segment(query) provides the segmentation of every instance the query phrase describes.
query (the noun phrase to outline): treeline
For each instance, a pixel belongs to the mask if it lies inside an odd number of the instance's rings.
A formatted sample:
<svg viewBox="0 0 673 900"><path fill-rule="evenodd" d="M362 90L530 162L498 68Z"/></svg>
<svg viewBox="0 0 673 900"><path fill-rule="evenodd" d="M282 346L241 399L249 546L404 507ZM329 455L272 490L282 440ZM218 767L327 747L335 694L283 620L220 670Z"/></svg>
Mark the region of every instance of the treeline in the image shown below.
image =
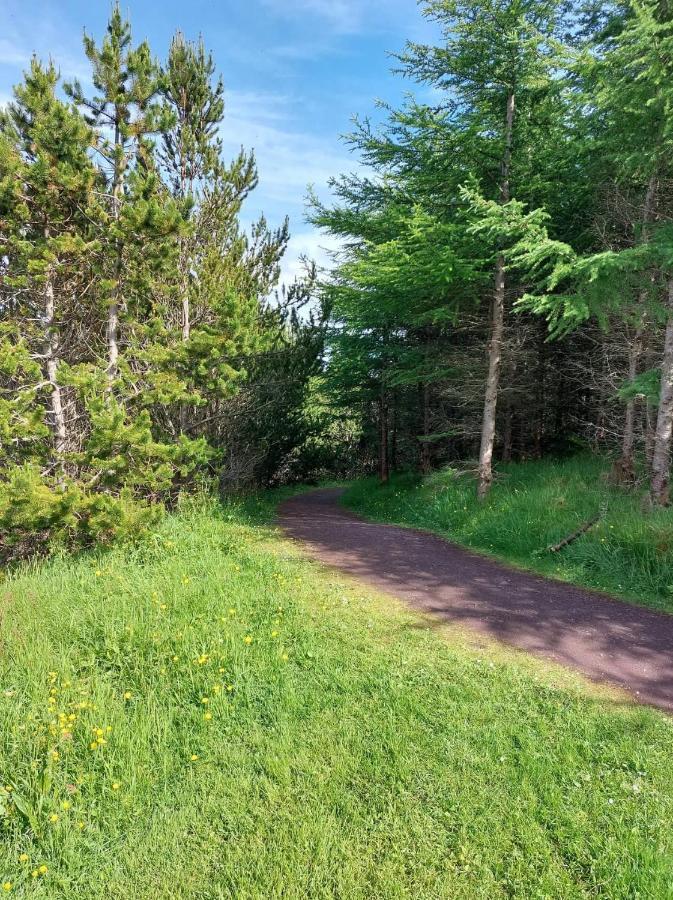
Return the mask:
<svg viewBox="0 0 673 900"><path fill-rule="evenodd" d="M604 3L540 0L424 0L423 11L442 35L436 46L408 43L396 62L401 74L420 88L400 109L386 108L382 125L360 120L349 140L364 164L364 174L336 178L334 205L313 202L312 221L342 241L332 274L322 288L334 315L326 380L336 417L358 415L362 424L363 454L376 445L381 479L386 481L391 466L429 468L450 459L476 460L479 496L486 497L493 480L493 459L527 458L582 445L615 457L613 478L627 484L646 482L650 503L668 504L673 416L673 245L671 180L673 157L673 8L668 0Z"/></svg>
<svg viewBox="0 0 673 900"><path fill-rule="evenodd" d="M233 161L224 160L221 136L225 109L223 85L204 46L176 34L165 62L159 64L146 42L134 43L129 24L116 6L101 43L86 35L83 46L90 64L91 95L77 82L61 84L55 65L33 60L11 103L0 114L0 556L8 560L56 540L79 546L141 531L184 489L219 479L229 487L269 481L298 462L298 450L315 429L304 402L322 354L322 326L313 317L296 315L310 297L313 274L280 292L275 289L288 239L287 221L274 229L262 217L247 234L238 222L242 204L258 183L254 157L243 149Z"/></svg>

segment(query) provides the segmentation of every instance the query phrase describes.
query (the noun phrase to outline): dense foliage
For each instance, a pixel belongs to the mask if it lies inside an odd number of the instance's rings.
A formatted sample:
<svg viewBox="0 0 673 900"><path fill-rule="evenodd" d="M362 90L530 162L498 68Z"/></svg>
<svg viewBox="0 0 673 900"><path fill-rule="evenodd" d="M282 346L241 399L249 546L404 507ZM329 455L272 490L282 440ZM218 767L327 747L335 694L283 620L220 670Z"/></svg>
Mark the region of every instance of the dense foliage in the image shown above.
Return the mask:
<svg viewBox="0 0 673 900"><path fill-rule="evenodd" d="M262 217L247 235L238 223L241 206L258 181L253 155L243 152L231 162L224 161L220 134L224 113L223 86L202 43L191 44L178 32L164 64L156 62L147 43L133 43L130 26L116 6L101 44L84 36L95 94L89 98L79 83L60 85L56 68L34 60L0 120L0 541L4 558L23 554L54 540L78 546L142 531L186 487L221 475L224 457L234 469L235 438L252 428L260 446L254 467L243 465L235 482L271 480L314 428L301 410L322 350L320 324L297 317L296 308L306 303L311 276L273 297L288 237L287 222L273 230ZM240 395L257 397L269 380L291 382L291 389L266 400L266 444L251 424L258 411Z"/></svg>
<svg viewBox="0 0 673 900"><path fill-rule="evenodd" d="M484 499L492 484L494 459L527 458L580 444L615 457L613 477L622 483L647 482L649 503L667 505L673 419L673 237L670 202L672 110L673 17L667 0L638 0L601 4L552 0L424 0L423 11L442 37L435 46L409 43L398 59L403 75L419 84L419 99L409 99L401 109L386 109L382 125L360 120L350 140L365 165L364 173L334 180L335 204L313 203L312 221L343 241L324 291L334 311L328 378L338 415L345 404L361 418L363 433L378 439L380 476L387 481L390 467L430 466L458 458L478 460L478 495Z"/></svg>

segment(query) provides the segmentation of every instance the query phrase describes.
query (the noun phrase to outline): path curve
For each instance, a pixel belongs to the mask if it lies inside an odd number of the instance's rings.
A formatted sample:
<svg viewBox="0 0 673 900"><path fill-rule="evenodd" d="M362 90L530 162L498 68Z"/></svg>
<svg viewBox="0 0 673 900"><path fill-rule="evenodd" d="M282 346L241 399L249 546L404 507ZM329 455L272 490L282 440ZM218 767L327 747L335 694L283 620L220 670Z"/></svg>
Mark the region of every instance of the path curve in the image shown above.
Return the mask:
<svg viewBox="0 0 673 900"><path fill-rule="evenodd" d="M583 589L510 568L463 549L439 537L412 529L369 522L339 506L340 489L322 489L288 499L279 509L278 523L289 536L306 544L312 556L382 590L403 599L422 610L466 626L521 649L577 669L595 681L613 683L630 692L639 701L673 712L673 616L644 609Z"/></svg>

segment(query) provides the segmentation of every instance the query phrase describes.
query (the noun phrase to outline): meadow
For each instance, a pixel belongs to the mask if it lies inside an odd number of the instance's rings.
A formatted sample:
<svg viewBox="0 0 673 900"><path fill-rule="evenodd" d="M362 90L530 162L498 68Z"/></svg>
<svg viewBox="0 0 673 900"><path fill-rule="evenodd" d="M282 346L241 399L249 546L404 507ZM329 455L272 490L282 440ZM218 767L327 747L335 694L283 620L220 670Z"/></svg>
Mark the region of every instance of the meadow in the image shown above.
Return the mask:
<svg viewBox="0 0 673 900"><path fill-rule="evenodd" d="M189 503L166 519L151 544L41 562L8 574L0 587L0 885L3 895L36 898L333 898L621 898L668 897L673 879L673 721L661 713L635 706L564 671L444 627L308 561L271 527L275 496L244 504Z"/></svg>
<svg viewBox="0 0 673 900"><path fill-rule="evenodd" d="M673 612L673 508L662 508L645 513L640 493L626 491L609 483L609 462L586 454L564 459L547 459L499 465L494 488L484 504L477 501L474 481L469 472L451 468L440 470L424 480L415 475L395 475L386 486L371 478L355 482L345 494L344 503L352 509L377 520L431 530L465 546L550 577L603 591L655 609ZM599 515L597 524L556 554L547 550Z"/></svg>

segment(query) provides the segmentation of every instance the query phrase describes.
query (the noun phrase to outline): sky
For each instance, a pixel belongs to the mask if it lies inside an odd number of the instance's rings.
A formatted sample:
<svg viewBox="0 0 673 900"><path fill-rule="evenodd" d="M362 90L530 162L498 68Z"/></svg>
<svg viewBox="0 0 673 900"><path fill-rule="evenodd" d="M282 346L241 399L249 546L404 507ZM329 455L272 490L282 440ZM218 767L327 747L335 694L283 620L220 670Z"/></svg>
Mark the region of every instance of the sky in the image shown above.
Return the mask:
<svg viewBox="0 0 673 900"><path fill-rule="evenodd" d="M324 264L330 241L305 222L305 199L309 183L323 199L328 197L328 178L357 169L357 161L340 137L350 130L352 115L376 115L375 101L379 99L396 104L415 86L391 71L395 64L388 54L401 50L406 39L424 41L432 39L432 26L423 17L414 0L160 0L134 0L121 6L131 21L135 40L148 39L155 55L164 58L173 33L179 29L189 38L203 37L223 77L226 91L226 116L222 134L227 154L232 157L242 147L255 150L261 183L245 206L244 223L252 222L263 212L272 226L289 216L292 236L282 275L288 281L299 272L302 253ZM33 52L56 63L64 79L79 77L86 87L88 70L81 43L83 29L98 39L103 34L111 5L103 0L0 0L3 24L0 34L0 103L6 102Z"/></svg>

